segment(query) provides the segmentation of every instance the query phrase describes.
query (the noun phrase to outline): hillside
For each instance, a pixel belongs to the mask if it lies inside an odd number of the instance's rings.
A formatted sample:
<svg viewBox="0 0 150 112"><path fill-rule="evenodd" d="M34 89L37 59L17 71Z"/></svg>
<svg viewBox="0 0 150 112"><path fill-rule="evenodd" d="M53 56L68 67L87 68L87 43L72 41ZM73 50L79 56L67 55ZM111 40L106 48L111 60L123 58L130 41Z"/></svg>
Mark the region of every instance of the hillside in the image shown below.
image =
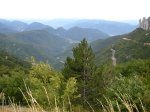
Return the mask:
<svg viewBox="0 0 150 112"><path fill-rule="evenodd" d="M112 51L111 53L111 48L112 48L116 51L115 56L117 60L117 63L121 63L126 62L133 59L149 59L150 55L150 44L149 46L150 40L150 32L148 32L139 28L130 33L125 35L123 35L112 37L102 41L101 40L96 42L94 42L92 43L94 51L96 55L96 62L99 64L101 64L105 62L106 61L111 61Z"/></svg>
<svg viewBox="0 0 150 112"><path fill-rule="evenodd" d="M120 39L121 41L122 35L118 35L120 36L115 36L108 38L104 40L100 40L100 39L95 41L91 43L91 45L95 54L96 61L94 61L98 64L102 64L111 60L111 54L112 56L111 50L112 46L113 46L119 42Z"/></svg>
<svg viewBox="0 0 150 112"><path fill-rule="evenodd" d="M25 61L21 60L13 56L13 55L11 55L3 50L0 50L0 71L1 73L4 72L4 71L7 72L7 71L5 71L7 69L7 70L14 69L14 68L22 68L22 69L27 69L30 68L31 65L30 65L31 64ZM5 67L5 70L4 70ZM1 75L3 75L1 74Z"/></svg>
<svg viewBox="0 0 150 112"><path fill-rule="evenodd" d="M148 32L144 30L139 28L140 29L137 29L126 36L116 45L115 44L114 48L116 51L116 56L118 63L120 63L128 61L134 59L149 59L150 55L150 43L149 45L150 41L150 32Z"/></svg>
<svg viewBox="0 0 150 112"><path fill-rule="evenodd" d="M54 67L56 62L57 64L57 59L54 57L58 54L64 51L69 45L69 43L65 40L56 36L45 31L42 31L38 30L36 31L31 31L23 32L12 34L8 36L9 35L0 34L0 48L4 50L5 50L11 54L12 54L22 59L31 58L29 57L33 56L38 60L42 60L44 61L48 60ZM61 46L61 47L59 46L60 44Z"/></svg>
<svg viewBox="0 0 150 112"><path fill-rule="evenodd" d="M42 51L46 52L51 55L54 55L61 51L62 51L70 44L64 39L59 37L44 30L31 30L33 31L28 31L12 34L8 36L8 38L14 41L16 41L20 43L24 43L29 44L34 46L38 49ZM61 46L61 47L59 46L60 44Z"/></svg>
<svg viewBox="0 0 150 112"><path fill-rule="evenodd" d="M6 35L0 34L0 48L5 51L9 52L9 53L14 55L20 58L25 59L26 57L35 56L37 59L42 60L40 59L44 59L47 57L43 55L42 56L42 51L38 51L34 46L26 43L21 43L13 40L7 37Z"/></svg>

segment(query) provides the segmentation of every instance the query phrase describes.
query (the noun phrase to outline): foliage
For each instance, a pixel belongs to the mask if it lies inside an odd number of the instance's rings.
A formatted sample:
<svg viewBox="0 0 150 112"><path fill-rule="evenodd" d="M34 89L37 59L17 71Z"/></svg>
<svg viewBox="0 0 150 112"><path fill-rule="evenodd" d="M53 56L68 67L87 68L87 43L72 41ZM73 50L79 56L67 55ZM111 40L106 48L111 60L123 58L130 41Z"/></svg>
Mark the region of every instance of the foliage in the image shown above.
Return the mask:
<svg viewBox="0 0 150 112"><path fill-rule="evenodd" d="M23 83L23 79L27 78L26 77L25 72L21 70L17 69L11 69L13 70L8 70L10 71L6 74L1 75L0 82L0 92L6 93L4 94L8 97L6 98L8 102L9 100L8 96L11 97L15 98L14 99L14 101L23 103L23 97L18 88L22 88L20 89L25 90Z"/></svg>
<svg viewBox="0 0 150 112"><path fill-rule="evenodd" d="M62 106L63 106L62 103L63 102L67 105L68 101L68 97L70 100L75 98L77 94L75 96L75 94L77 90L76 83L76 79L72 77L65 81L63 76L61 73L54 71L54 70L49 64L45 63L42 62L38 63L34 61L33 63L32 61L32 67L30 71L29 72L29 77L26 81L28 88L30 88L33 96L37 101L37 102L45 107L49 106L54 107L56 102L57 102L57 105Z"/></svg>
<svg viewBox="0 0 150 112"><path fill-rule="evenodd" d="M131 97L135 104L140 105L140 101L137 99L140 98L142 99L144 104L147 105L150 100L149 101L149 96L147 93L149 90L150 84L149 80L150 68L150 60L144 60L138 59L140 60L133 60L123 64L118 65L116 68L115 68L111 70L115 72L106 72L104 68L102 74L105 73L107 73L107 75L108 76L103 76L103 80L104 78L105 77L108 79L102 81L107 82L104 86L105 86L105 90L104 94L105 96L110 98L113 99L112 102L115 102L116 95L113 93L120 92L118 93L123 93L128 95ZM109 71L110 71L110 66L109 69L106 70ZM107 66L105 67L106 69L107 67ZM110 74L112 75L109 75ZM148 109L148 106L147 107Z"/></svg>
<svg viewBox="0 0 150 112"><path fill-rule="evenodd" d="M67 58L65 63L64 68L62 72L66 79L68 79L70 77L76 77L77 81L78 89L78 93L81 95L80 102L85 103L86 98L88 101L93 91L92 90L92 82L94 78L95 67L94 60L94 55L92 49L88 44L86 40L87 39L83 39L74 49L73 47L73 58Z"/></svg>
<svg viewBox="0 0 150 112"><path fill-rule="evenodd" d="M6 103L10 102L8 96L14 99L13 101L16 103L27 105L27 104L37 106L41 106L47 109L51 108L51 111L56 110L57 112L59 108L65 111L79 110L84 111L94 110L98 111L103 109L105 111L117 111L119 104L119 111L127 111L129 106L134 112L138 107L139 111L143 110L143 105L141 108L141 102L139 99L139 97L142 101L146 111L149 111L150 95L149 96L150 88L150 67L149 50L149 46L143 46L143 42L149 41L149 32L143 31L142 29L138 29L133 32L129 34L124 36L137 41L125 42L122 38L120 41L119 37L114 41L115 45L113 46L110 45L106 50L109 49L109 51L102 51L104 55L101 59L106 58L106 60L101 60L105 62L102 66L102 63L98 68L95 64L95 57L91 48L84 38L77 46L73 48L73 58L68 57L65 63L64 68L61 73L55 70L47 63L41 62L36 62L33 58L31 63L21 60L12 56L5 52L0 51L0 93L5 94L6 98ZM107 59L111 54L110 47L116 48L117 66L113 66L111 61ZM129 52L131 56L124 58ZM105 103L100 106L100 100ZM146 38L142 39L141 36L146 36ZM111 43L109 39L107 43Z"/></svg>
<svg viewBox="0 0 150 112"><path fill-rule="evenodd" d="M68 102L72 101L78 97L80 97L78 94L78 96L74 94L77 92L77 87L76 86L77 82L75 81L77 81L74 77L70 77L72 78L69 78L66 84L66 86L64 90L64 93L62 97L66 107L68 105L70 104Z"/></svg>
<svg viewBox="0 0 150 112"><path fill-rule="evenodd" d="M93 42L92 43L92 47L94 51L96 59L96 64L99 65L106 64L104 63L111 59L112 54L110 49L112 48L116 50L115 56L118 64L124 63L128 61L130 61L134 59L149 59L150 55L149 50L150 52L150 46L146 45L143 44L145 43L149 43L150 41L150 31L146 31L142 29L138 28L137 29L130 33L122 35L110 37L110 38L104 40L100 40ZM126 40L127 39L129 40Z"/></svg>
<svg viewBox="0 0 150 112"><path fill-rule="evenodd" d="M18 88L22 88L20 89L25 90L24 88L23 79L26 79L28 77L27 72L28 74L28 70L29 70L31 65L27 62L21 60L3 51L0 51L0 92L6 93L5 94L7 97L7 103L8 101L8 96L10 97L14 97L14 100L17 102L22 102L23 104L23 97Z"/></svg>
<svg viewBox="0 0 150 112"><path fill-rule="evenodd" d="M53 66L57 68L57 67L62 66L62 65L58 59L54 57L59 57L62 52L70 45L70 43L64 39L57 36L48 32L49 31L41 30L33 30L31 31L26 31L14 33L7 35L1 34L0 32L0 48L5 51L6 51L11 54L23 60L27 59L25 58L31 58L29 57L33 56L39 61L46 61L48 60ZM59 47L59 45L62 45L62 47Z"/></svg>

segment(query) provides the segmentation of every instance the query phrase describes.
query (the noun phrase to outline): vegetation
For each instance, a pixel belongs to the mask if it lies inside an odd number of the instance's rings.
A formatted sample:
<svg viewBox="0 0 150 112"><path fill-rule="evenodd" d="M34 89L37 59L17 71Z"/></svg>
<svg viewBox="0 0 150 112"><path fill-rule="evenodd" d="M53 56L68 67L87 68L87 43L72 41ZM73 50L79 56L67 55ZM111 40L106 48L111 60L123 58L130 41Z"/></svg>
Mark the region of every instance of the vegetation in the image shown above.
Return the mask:
<svg viewBox="0 0 150 112"><path fill-rule="evenodd" d="M125 38L126 38L131 40L126 40L122 39L119 43L114 46L114 48L116 51L116 57L118 61L118 63L123 63L127 61L129 61L133 59L149 59L150 55L148 52L150 51L150 46L148 45L143 44L145 43L149 43L150 41L150 32L148 31L146 31L142 29L139 28L137 29L124 37Z"/></svg>
<svg viewBox="0 0 150 112"><path fill-rule="evenodd" d="M83 39L78 45L77 47L73 48L73 58L69 58L69 56L66 60L66 64L65 62L64 68L62 72L66 79L70 78L71 77L75 77L77 79L78 85L78 92L81 96L80 101L81 102L85 104L86 100L88 100L91 96L94 91L93 92L92 82L94 78L95 80L94 74L95 68L96 70L94 63L94 55L92 49L88 44L86 40L87 39Z"/></svg>
<svg viewBox="0 0 150 112"><path fill-rule="evenodd" d="M149 50L150 52L150 46L143 43L150 43L150 31L146 31L140 28L138 28L132 32L128 34L117 36L112 37L105 40L102 40L96 41L91 44L95 54L96 58L96 63L99 65L101 65L108 61L111 61L110 58L112 55L111 48L112 48L116 51L115 55L118 64L124 63L133 59L149 59L150 55Z"/></svg>
<svg viewBox="0 0 150 112"><path fill-rule="evenodd" d="M73 56L67 58L65 62L64 67L61 72L55 70L47 63L37 61L32 57L29 62L23 61L3 51L0 52L0 101L3 109L8 106L12 106L14 110L19 108L21 106L26 107L33 112L37 111L57 111L55 112L64 111L87 112L91 111L96 112L112 112L116 111L121 112L133 112L137 111L142 112L149 112L150 94L149 96L150 88L150 61L148 51L149 53L149 46L142 47L143 43L136 47L133 41L133 47L130 41L125 43L124 42L125 40L118 38L114 46L109 46L108 48L112 47L119 51L116 55L118 62L116 66L113 66L111 61L105 61L105 63L97 65L95 63L95 56L92 49L88 44L85 38L72 50ZM139 43L139 41L144 42L148 42L149 36L149 32L146 32L140 29L136 30L122 38L128 38L133 40L132 36L133 37L137 35L139 36L136 41L135 44ZM129 52L132 54L132 58L127 60L123 60L123 54L127 54ZM140 38L140 34L141 36L146 35L147 40ZM137 50L147 47L142 52ZM131 52L128 50L132 50L134 52ZM124 52L121 50L124 49ZM124 43L123 45L120 43ZM107 53L107 47L106 50Z"/></svg>
<svg viewBox="0 0 150 112"><path fill-rule="evenodd" d="M59 60L56 59L57 55L63 52L70 44L65 40L61 38L46 31L40 30L35 30L33 31L29 31L21 32L13 34L6 35L2 34L0 34L0 48L17 57L23 60L32 56L34 56L37 60L41 61L45 61L45 60L50 62L54 67L58 68L60 66L54 66L59 64L61 64ZM61 45L62 45L62 47L58 46Z"/></svg>

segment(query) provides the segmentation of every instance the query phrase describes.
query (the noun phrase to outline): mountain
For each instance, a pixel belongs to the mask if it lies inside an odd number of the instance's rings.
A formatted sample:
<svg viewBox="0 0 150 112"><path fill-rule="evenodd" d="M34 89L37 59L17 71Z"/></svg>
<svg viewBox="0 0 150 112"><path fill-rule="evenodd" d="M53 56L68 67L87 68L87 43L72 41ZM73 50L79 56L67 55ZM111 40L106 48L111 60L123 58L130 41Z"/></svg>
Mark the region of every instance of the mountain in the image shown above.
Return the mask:
<svg viewBox="0 0 150 112"><path fill-rule="evenodd" d="M38 22L34 22L30 24L25 23L20 21L14 21L0 20L0 48L15 56L19 58L24 59L28 58L32 56L36 57L36 59L44 61L48 60L54 67L62 65L64 60L68 55L72 55L71 52L71 48L72 48L77 44L74 44L78 42L85 38L90 42L92 42L91 44L93 48L96 55L97 62L104 61L111 57L111 53L110 49L113 47L117 46L119 42L129 34L114 36L110 38L108 38L109 35L93 27L96 25L100 25L101 27L100 23L103 24L98 20L84 20L76 22L74 23L77 23L83 26L87 23L90 27L91 28L77 27L72 27L68 29L65 29L62 27L55 29L47 25ZM104 24L108 23L108 21L105 21ZM115 22L113 22L112 26L113 26ZM117 55L117 50L116 52L116 57ZM109 23L111 23L110 20Z"/></svg>
<svg viewBox="0 0 150 112"><path fill-rule="evenodd" d="M100 20L81 20L74 22L75 23L65 25L64 28L68 28L67 29L75 26L83 28L91 28L99 30L107 34L112 35L118 35L128 33L132 31L137 27L136 25L132 25L127 23L112 21Z"/></svg>
<svg viewBox="0 0 150 112"><path fill-rule="evenodd" d="M71 48L74 46L74 43L78 42L84 38L85 36L89 42L100 38L104 38L108 37L108 35L95 29L85 28L74 27L67 30L62 27L55 29L47 25L41 24L43 23L34 22L30 24L25 23L20 21L14 21L0 20L0 48L17 57L21 59L31 58L29 57L33 56L38 60L46 61L47 60L54 66L62 66L63 62L67 55L68 54L70 55Z"/></svg>
<svg viewBox="0 0 150 112"><path fill-rule="evenodd" d="M146 31L140 28L138 28L132 32L128 34L117 36L111 37L107 39L103 40L96 41L92 43L92 46L94 50L96 56L96 60L97 64L101 64L104 63L109 60L110 62L111 60L112 53L111 49L114 49L115 51L115 56L118 64L119 63L123 63L129 61L133 59L149 59L150 55L150 31Z"/></svg>
<svg viewBox="0 0 150 112"><path fill-rule="evenodd" d="M55 65L55 64L59 62L56 58L55 56L64 51L70 44L69 42L64 39L50 33L44 30L34 30L30 31L20 32L8 35L0 34L0 48L4 50L5 50L11 54L12 54L22 59L30 58L32 56L39 60L46 61L46 60L50 62L54 67Z"/></svg>
<svg viewBox="0 0 150 112"><path fill-rule="evenodd" d="M38 22L34 22L30 24L25 23L21 21L16 20L12 21L4 20L5 19L0 19L0 32L3 33L7 32L5 33L9 32L13 33L13 32L17 33L16 32L28 31L33 30L38 30L50 27L48 25L44 25L44 24Z"/></svg>
<svg viewBox="0 0 150 112"><path fill-rule="evenodd" d="M50 55L54 55L61 51L63 51L69 44L70 43L66 40L55 35L44 30L33 30L29 31L26 31L22 32L9 35L9 38L19 42L22 43L26 43L32 45L41 50L45 52ZM61 47L59 46L60 44L61 46Z"/></svg>
<svg viewBox="0 0 150 112"><path fill-rule="evenodd" d="M27 24L23 22L19 21L11 21L0 19L0 33L7 33L5 34L10 33L15 33L13 32L17 33L15 32L20 32L24 30L27 26Z"/></svg>
<svg viewBox="0 0 150 112"><path fill-rule="evenodd" d="M28 57L29 59L31 56L35 56L38 60L43 60L47 58L45 57L47 56L43 55L42 51L40 51L34 46L30 44L17 41L14 40L14 39L7 36L3 34L0 34L0 48L5 51L8 52L8 53L13 55L19 58L24 59Z"/></svg>
<svg viewBox="0 0 150 112"><path fill-rule="evenodd" d="M0 23L0 33L5 33L6 34L8 33L17 32L4 24L5 23Z"/></svg>
<svg viewBox="0 0 150 112"><path fill-rule="evenodd" d="M118 22L117 21L103 20L97 20L81 19L56 19L52 20L36 20L39 21L41 23L51 26L55 28L62 27L66 29L69 29L73 27L88 28L96 29L101 31L109 35L113 35L111 36L118 35L128 33L132 31L138 27L138 21L136 20L126 20Z"/></svg>
<svg viewBox="0 0 150 112"><path fill-rule="evenodd" d="M60 27L56 29L54 29L50 27L47 28L43 30L45 30L56 35L65 39L66 39L72 43L74 42L75 43L80 41L84 38L85 38L89 41L93 41L99 39L104 39L109 37L109 35L98 30L90 28L83 28L77 27L73 27L67 30L66 30L62 27Z"/></svg>
<svg viewBox="0 0 150 112"><path fill-rule="evenodd" d="M37 22L34 22L30 24L23 30L25 31L36 30L45 29L43 28L48 28L50 26L46 25L45 25L41 23Z"/></svg>
<svg viewBox="0 0 150 112"><path fill-rule="evenodd" d="M12 21L8 23L7 26L12 29L18 32L24 31L24 29L29 25L25 23L20 21Z"/></svg>
<svg viewBox="0 0 150 112"><path fill-rule="evenodd" d="M91 41L99 39L103 39L109 37L109 35L107 35L107 34L95 29L88 28L84 28L75 27L71 28L68 30L67 29L66 38L69 38L73 40L80 41L84 38L85 38L89 41Z"/></svg>
<svg viewBox="0 0 150 112"><path fill-rule="evenodd" d="M60 27L56 29L55 29L52 27L38 22L34 22L30 24L25 23L20 21L14 21L0 20L0 33L9 34L20 32L22 32L34 30L43 30L47 31L52 34L55 35L60 36L58 37L64 38L72 43L75 42L81 41L84 37L86 37L88 41L92 41L100 38L102 38L100 39L108 37L109 35L101 31L91 28L87 28L73 27L67 30L62 27Z"/></svg>

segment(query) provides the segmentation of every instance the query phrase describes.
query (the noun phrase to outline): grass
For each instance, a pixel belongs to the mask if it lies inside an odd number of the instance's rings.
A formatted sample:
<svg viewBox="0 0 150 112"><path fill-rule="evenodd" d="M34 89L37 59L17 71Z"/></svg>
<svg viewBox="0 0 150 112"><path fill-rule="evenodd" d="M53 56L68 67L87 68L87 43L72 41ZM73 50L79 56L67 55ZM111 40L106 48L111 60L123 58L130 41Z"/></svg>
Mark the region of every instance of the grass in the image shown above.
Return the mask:
<svg viewBox="0 0 150 112"><path fill-rule="evenodd" d="M98 112L122 112L123 109L123 112L146 112L145 108L144 107L140 98L139 97L140 105L141 106L137 106L134 102L130 95L118 93L115 93L116 97L116 100L110 100L109 98L103 97L105 98L105 102L101 102L98 98L97 100L99 104L102 107L98 110L94 110L88 101L85 102L89 105L90 110L83 109L82 107L73 107L71 104L71 102L68 96L69 108L70 109L66 109L64 104L63 102L63 107L59 107L55 98L55 107L51 107L50 106L49 110L42 109L44 108L41 106L40 105L33 96L32 93L29 88L26 87L27 93L28 94L23 93L21 89L20 90L23 95L25 100L26 100L27 104L27 106L23 106L16 104L15 103L13 99L9 98L9 105L5 105L6 103L5 99L5 95L4 93L0 93L1 104L0 108L0 112ZM50 105L50 103L48 95L46 89L45 90L45 94L46 92L48 103L49 101L49 107Z"/></svg>
<svg viewBox="0 0 150 112"><path fill-rule="evenodd" d="M137 104L135 103L130 95L118 93L115 93L117 97L115 101L110 100L110 99L105 97L106 102L105 105L100 101L99 100L97 101L101 104L103 112L122 112L122 110L124 110L123 112L146 112L146 111L140 98L139 97L140 105L141 106L137 106Z"/></svg>

